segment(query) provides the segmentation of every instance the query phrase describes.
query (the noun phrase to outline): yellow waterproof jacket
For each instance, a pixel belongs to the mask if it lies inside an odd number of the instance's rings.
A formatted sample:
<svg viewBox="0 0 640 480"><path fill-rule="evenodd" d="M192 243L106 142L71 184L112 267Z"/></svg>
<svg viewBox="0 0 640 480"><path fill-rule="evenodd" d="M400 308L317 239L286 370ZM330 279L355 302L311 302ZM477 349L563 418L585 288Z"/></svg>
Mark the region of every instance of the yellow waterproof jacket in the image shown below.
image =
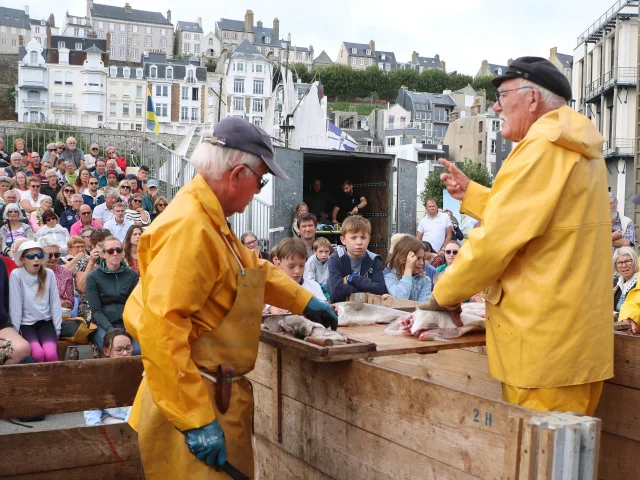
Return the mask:
<svg viewBox="0 0 640 480"><path fill-rule="evenodd" d="M300 314L313 296L267 261L259 260L255 252L246 248L229 228L217 198L202 176L198 175L182 188L165 212L146 229L140 240L138 251L141 280L127 302L124 313L125 327L140 343L147 382L154 402L171 422L181 431L200 427L214 420L214 412L209 395L196 366L190 358L190 343L206 332L215 328L231 308L235 299L239 266L222 237L223 234L239 256L245 268L259 268L267 270L265 302ZM129 423L136 429L139 403L137 398Z"/></svg>
<svg viewBox="0 0 640 480"><path fill-rule="evenodd" d="M434 296L440 305L454 305L484 290L487 307L487 350L491 375L506 384L526 388L548 388L582 384L604 380L613 376L613 360L611 232L606 169L601 153L603 139L587 118L565 106L538 119L510 154L496 177L492 190L471 182L462 204L462 211L482 221L481 226L470 231L468 240L435 287Z"/></svg>
<svg viewBox="0 0 640 480"><path fill-rule="evenodd" d="M627 319L630 319L640 324L640 287L636 287L627 293L627 295L623 304L621 307L618 318L620 322Z"/></svg>

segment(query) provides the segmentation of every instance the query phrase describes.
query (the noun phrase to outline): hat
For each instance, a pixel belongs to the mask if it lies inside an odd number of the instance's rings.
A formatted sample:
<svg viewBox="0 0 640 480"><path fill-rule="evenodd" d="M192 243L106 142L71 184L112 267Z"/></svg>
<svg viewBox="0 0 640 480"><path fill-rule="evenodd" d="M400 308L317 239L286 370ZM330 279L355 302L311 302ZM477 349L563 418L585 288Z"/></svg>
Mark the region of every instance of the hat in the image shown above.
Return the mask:
<svg viewBox="0 0 640 480"><path fill-rule="evenodd" d="M93 143L92 145L91 143L90 149L95 149L93 148L99 149L99 145L95 143Z"/></svg>
<svg viewBox="0 0 640 480"><path fill-rule="evenodd" d="M227 117L215 125L214 125L211 138L205 138L204 140L216 145L239 150L245 152L259 156L265 163L272 174L287 181L289 178L279 165L275 162L271 139L269 135L262 129L244 119L237 117Z"/></svg>
<svg viewBox="0 0 640 480"><path fill-rule="evenodd" d="M29 240L23 243L19 246L14 258L15 263L20 267L23 265L22 258L22 254L26 251L32 249L37 249L41 250L44 255L43 261L46 261L48 258L48 256L44 249L38 242Z"/></svg>
<svg viewBox="0 0 640 480"><path fill-rule="evenodd" d="M562 97L568 101L572 98L571 86L564 74L549 61L541 57L533 57L527 56L518 58L511 63L506 73L492 79L492 83L495 87L499 87L505 80L512 78L522 78L530 81Z"/></svg>
<svg viewBox="0 0 640 480"><path fill-rule="evenodd" d="M113 170L109 170L108 172L107 170L107 176L110 175L115 175L117 178L118 174L117 171Z"/></svg>
<svg viewBox="0 0 640 480"><path fill-rule="evenodd" d="M154 179L147 181L147 187L150 188L154 188L152 187L158 188L159 186L159 182L156 180L152 180Z"/></svg>

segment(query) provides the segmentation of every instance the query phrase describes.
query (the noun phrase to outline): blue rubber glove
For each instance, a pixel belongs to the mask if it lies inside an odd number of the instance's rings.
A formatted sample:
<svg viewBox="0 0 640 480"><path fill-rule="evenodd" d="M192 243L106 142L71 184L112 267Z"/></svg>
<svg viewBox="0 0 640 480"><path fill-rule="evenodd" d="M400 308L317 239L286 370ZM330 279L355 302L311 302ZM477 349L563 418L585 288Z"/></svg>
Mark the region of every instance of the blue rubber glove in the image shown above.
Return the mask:
<svg viewBox="0 0 640 480"><path fill-rule="evenodd" d="M348 275L347 279L347 283L350 284L352 284L352 281L354 277L360 277L359 272L355 272Z"/></svg>
<svg viewBox="0 0 640 480"><path fill-rule="evenodd" d="M216 420L202 427L185 431L185 442L188 446L191 453L201 461L212 467L217 466L222 467L226 462L226 450L224 434L217 421Z"/></svg>
<svg viewBox="0 0 640 480"><path fill-rule="evenodd" d="M336 330L338 326L338 318L331 308L329 304L321 301L314 297L313 296L303 311L303 315L307 318L314 322L322 324L326 328L331 328L332 330Z"/></svg>

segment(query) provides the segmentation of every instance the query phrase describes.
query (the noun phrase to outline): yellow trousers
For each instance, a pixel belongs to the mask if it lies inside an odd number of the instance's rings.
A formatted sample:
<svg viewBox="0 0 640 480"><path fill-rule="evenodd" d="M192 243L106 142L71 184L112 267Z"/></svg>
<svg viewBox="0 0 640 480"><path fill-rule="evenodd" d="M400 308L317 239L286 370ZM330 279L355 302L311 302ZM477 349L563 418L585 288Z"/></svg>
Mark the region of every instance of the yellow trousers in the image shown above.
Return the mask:
<svg viewBox="0 0 640 480"><path fill-rule="evenodd" d="M603 389L603 381L565 387L545 388L523 388L502 384L502 399L506 402L527 408L542 411L575 412L593 416Z"/></svg>

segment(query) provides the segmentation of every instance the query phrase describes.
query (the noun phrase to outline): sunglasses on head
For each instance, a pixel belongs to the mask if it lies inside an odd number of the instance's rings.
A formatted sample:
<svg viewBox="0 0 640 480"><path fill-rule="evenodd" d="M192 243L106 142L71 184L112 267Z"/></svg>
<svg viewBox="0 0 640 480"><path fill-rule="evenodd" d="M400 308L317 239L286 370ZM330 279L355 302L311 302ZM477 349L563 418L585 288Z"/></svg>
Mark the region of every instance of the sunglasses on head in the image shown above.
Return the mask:
<svg viewBox="0 0 640 480"><path fill-rule="evenodd" d="M445 253L449 255L454 254L452 255L457 255L457 254L459 250L445 250Z"/></svg>
<svg viewBox="0 0 640 480"><path fill-rule="evenodd" d="M110 255L113 255L114 253L118 254L121 254L123 251L124 250L120 247L117 247L113 248L105 249L104 252Z"/></svg>
<svg viewBox="0 0 640 480"><path fill-rule="evenodd" d="M24 257L25 258L29 260L39 259L43 259L44 258L44 254L42 253L27 253L29 254L25 254Z"/></svg>

